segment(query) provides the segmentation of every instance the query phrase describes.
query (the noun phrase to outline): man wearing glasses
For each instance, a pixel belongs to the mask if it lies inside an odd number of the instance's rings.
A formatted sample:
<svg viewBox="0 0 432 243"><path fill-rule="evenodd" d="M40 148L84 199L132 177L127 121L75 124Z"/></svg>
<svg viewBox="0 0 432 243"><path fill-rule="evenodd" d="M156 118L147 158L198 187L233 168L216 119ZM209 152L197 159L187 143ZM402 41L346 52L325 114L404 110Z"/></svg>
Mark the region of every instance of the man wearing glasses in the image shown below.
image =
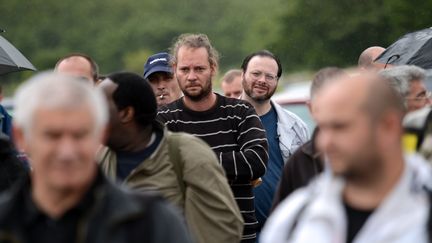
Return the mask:
<svg viewBox="0 0 432 243"><path fill-rule="evenodd" d="M274 54L266 50L262 50L251 54L244 59L242 66L242 82L244 91L241 98L247 101L253 105L262 122L265 129L269 146L269 161L267 167L267 171L260 186L254 188L255 200L255 208L260 230L263 226L269 214L275 191L279 181L285 163L295 150L308 140L309 135L305 124L299 117L283 108L271 100L272 95L274 94L277 87L278 81L282 73L282 69L280 61Z"/></svg>
<svg viewBox="0 0 432 243"><path fill-rule="evenodd" d="M431 92L427 90L424 81L426 76L425 71L421 68L416 66L410 65L405 65L401 66L396 66L389 69L382 70L379 74L388 80L393 87L404 97L404 102L407 112L411 112L422 108L426 106L431 104Z"/></svg>

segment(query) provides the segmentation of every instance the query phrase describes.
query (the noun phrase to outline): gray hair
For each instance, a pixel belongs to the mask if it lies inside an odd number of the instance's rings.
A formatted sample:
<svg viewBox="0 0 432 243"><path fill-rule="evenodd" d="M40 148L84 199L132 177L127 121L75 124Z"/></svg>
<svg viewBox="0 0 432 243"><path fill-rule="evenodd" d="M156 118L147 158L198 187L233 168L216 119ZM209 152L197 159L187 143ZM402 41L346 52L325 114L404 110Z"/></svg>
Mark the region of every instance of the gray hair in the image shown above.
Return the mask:
<svg viewBox="0 0 432 243"><path fill-rule="evenodd" d="M410 87L410 83L414 81L423 81L426 76L425 70L419 67L412 65L404 65L400 66L396 66L388 69L381 70L379 73L380 76L386 79L389 83L389 85L393 87L399 94L402 98L406 98L409 93ZM404 102L404 103L406 107L406 102Z"/></svg>
<svg viewBox="0 0 432 243"><path fill-rule="evenodd" d="M218 67L219 55L218 51L213 47L207 35L203 34L194 34L186 33L179 36L176 41L170 49L171 53L171 57L170 64L177 64L178 53L179 49L184 46L190 48L204 48L207 50L209 63L216 68Z"/></svg>
<svg viewBox="0 0 432 243"><path fill-rule="evenodd" d="M57 73L49 72L44 72L33 77L19 87L15 94L14 101L15 106L14 113L14 125L22 129L27 137L28 136L34 121L34 114L36 110L42 107L52 109L61 109L76 108L83 105L87 105L91 110L94 117L96 132L101 132L108 121L108 112L106 100L101 91L95 88L90 84L76 78Z"/></svg>

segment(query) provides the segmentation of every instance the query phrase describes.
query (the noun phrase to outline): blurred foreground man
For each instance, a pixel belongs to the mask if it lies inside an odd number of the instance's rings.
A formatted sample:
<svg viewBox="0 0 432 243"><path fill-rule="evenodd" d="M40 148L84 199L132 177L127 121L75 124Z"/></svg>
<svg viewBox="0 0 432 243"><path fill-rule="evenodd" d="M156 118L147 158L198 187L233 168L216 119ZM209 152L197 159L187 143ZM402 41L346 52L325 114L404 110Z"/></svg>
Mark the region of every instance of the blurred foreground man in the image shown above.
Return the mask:
<svg viewBox="0 0 432 243"><path fill-rule="evenodd" d="M198 243L238 243L240 239L243 223L241 215L229 186L223 170L211 148L203 141L189 134L183 133L174 133L169 131L155 119L157 109L154 94L148 82L143 78L133 73L125 72L118 72L110 75L98 85L107 97L110 113L110 121L106 146L100 150L99 159L101 168L109 177L122 183L137 191L157 190L168 200L180 208L184 214L188 227L195 237Z"/></svg>
<svg viewBox="0 0 432 243"><path fill-rule="evenodd" d="M175 75L184 94L182 98L160 109L158 113L158 119L162 122L172 131L183 131L194 135L202 139L210 145L224 169L237 203L244 219L244 226L242 242L255 242L257 222L254 210L253 181L264 175L268 158L267 150L268 146L265 131L253 107L247 102L222 96L212 91L212 80L217 72L218 64L218 55L207 36L203 34L182 34L172 48L172 62Z"/></svg>
<svg viewBox="0 0 432 243"><path fill-rule="evenodd" d="M168 53L162 52L153 55L149 57L144 66L144 72L143 77L149 81L152 88L156 97L158 107L168 104L180 98L182 94L177 81L173 74L172 67L169 65L170 57Z"/></svg>
<svg viewBox="0 0 432 243"><path fill-rule="evenodd" d="M266 174L263 176L261 185L254 188L255 202L255 208L259 225L258 232L262 228L270 212L276 188L279 182L284 164L297 149L308 140L308 131L304 122L295 114L284 109L271 99L276 90L279 79L282 74L282 66L280 60L272 53L266 50L261 50L248 55L244 60L242 64L242 81L244 90L241 99L245 100L253 105L266 131L267 140L269 145L269 159Z"/></svg>
<svg viewBox="0 0 432 243"><path fill-rule="evenodd" d="M325 173L318 177L317 181L306 188L293 193L287 200L283 201L270 218L262 234L262 242L274 243L287 242L341 243L346 242L407 242L428 242L427 226L430 208L429 195L425 188L431 177L431 169L422 159L415 157L403 157L401 138L403 132L401 123L404 112L403 99L381 78L371 73L361 73L351 78L342 78L329 83L317 93L314 115L320 130L317 139L318 148L327 156L332 173Z"/></svg>
<svg viewBox="0 0 432 243"><path fill-rule="evenodd" d="M106 180L98 169L94 156L102 140L107 119L107 108L103 95L95 90L87 83L79 82L75 78L50 73L40 75L21 86L16 95L14 129L17 145L30 155L33 170L31 176L23 183L7 194L3 195L0 201L0 242L45 242L92 242L191 242L179 215L166 203L154 196L131 194L116 187Z"/></svg>
<svg viewBox="0 0 432 243"><path fill-rule="evenodd" d="M273 209L284 199L298 188L306 186L313 178L324 170L324 163L321 154L316 147L316 139L319 129L315 127L311 139L309 140L293 153L285 163L278 188L273 199ZM335 80L335 78L343 75L347 75L343 70L335 67L327 67L318 71L313 78L310 90L310 99L308 105L310 114L313 116L313 108L315 101L315 94L328 82Z"/></svg>

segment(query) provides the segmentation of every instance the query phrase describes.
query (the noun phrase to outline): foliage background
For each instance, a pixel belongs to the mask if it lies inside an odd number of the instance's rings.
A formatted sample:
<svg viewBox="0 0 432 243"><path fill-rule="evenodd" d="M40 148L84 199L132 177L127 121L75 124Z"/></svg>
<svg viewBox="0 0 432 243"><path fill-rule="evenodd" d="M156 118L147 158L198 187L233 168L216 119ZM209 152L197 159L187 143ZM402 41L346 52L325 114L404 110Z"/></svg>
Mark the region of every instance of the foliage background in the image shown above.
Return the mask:
<svg viewBox="0 0 432 243"><path fill-rule="evenodd" d="M221 73L230 68L238 68L244 56L259 49L268 49L280 56L286 74L308 70L312 72L322 67L333 65L344 67L355 65L359 54L364 49L373 45L388 46L404 33L431 26L430 19L432 1L416 0L242 0L180 0L176 1L164 0L97 0L87 1L65 0L0 0L3 11L0 17L0 28L7 31L1 34L12 43L40 70L51 69L59 57L71 52L85 52L96 59L103 74L121 70L133 71L141 74L146 58L153 53L166 50L180 33L191 32L201 32L207 34L221 54ZM31 75L31 71L1 76L2 83L12 89L18 82Z"/></svg>

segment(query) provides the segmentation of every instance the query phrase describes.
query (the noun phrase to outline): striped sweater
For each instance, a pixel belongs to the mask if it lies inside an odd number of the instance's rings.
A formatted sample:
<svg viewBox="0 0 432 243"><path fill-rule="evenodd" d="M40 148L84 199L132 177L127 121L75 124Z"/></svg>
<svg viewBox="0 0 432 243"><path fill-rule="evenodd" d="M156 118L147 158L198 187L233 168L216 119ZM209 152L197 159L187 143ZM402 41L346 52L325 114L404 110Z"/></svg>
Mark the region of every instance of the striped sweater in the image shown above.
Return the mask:
<svg viewBox="0 0 432 243"><path fill-rule="evenodd" d="M157 119L163 123L172 131L183 131L194 135L206 141L216 154L225 171L232 190L245 222L245 228L243 234L243 242L254 242L256 237L256 231L257 223L254 208L254 198L251 181L263 176L265 172L268 159L268 148L265 131L252 105L244 101L235 99L227 98L217 94L217 99L216 104L210 110L199 112L191 110L184 106L182 98L160 109L157 115Z"/></svg>

